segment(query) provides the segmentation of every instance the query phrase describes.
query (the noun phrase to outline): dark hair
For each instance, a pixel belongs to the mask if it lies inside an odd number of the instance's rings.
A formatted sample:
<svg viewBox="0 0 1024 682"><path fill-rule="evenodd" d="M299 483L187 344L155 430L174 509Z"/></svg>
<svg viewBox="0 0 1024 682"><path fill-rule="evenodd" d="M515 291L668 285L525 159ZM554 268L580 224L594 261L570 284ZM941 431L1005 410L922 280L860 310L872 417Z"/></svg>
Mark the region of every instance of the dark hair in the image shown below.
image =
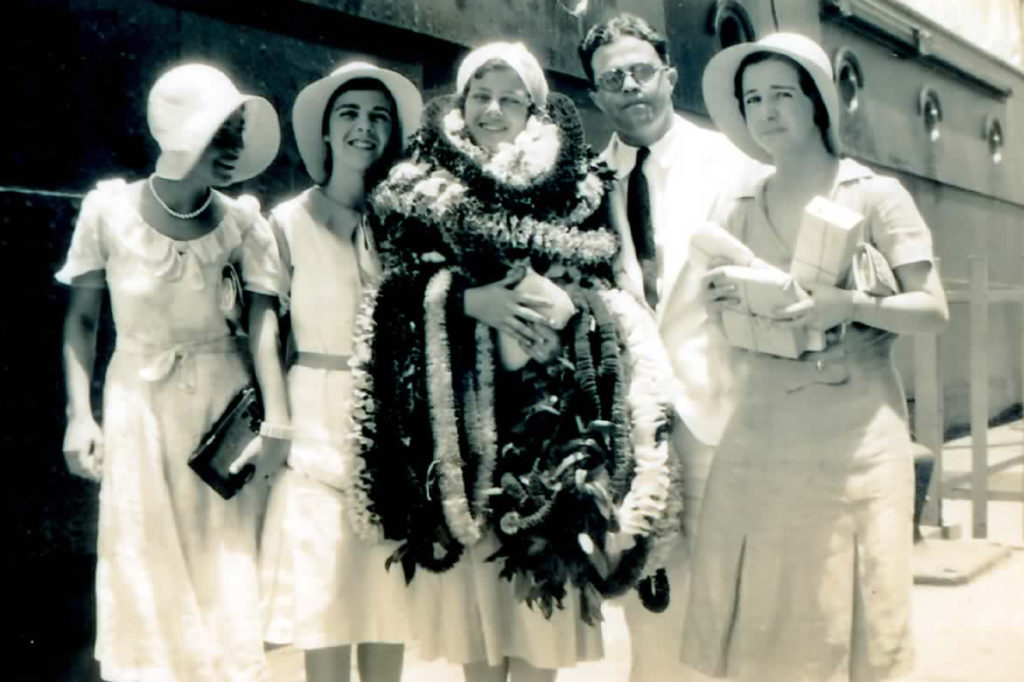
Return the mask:
<svg viewBox="0 0 1024 682"><path fill-rule="evenodd" d="M339 86L329 98L323 113L322 124L322 135L328 135L331 112L336 101L343 94L350 91L375 91L383 93L390 107L392 114L392 127L390 137L380 158L365 173L365 189L368 194L387 174L394 163L401 156L405 131L402 128L397 104L390 90L380 81L374 78L365 77L352 79ZM328 143L324 163L326 183L330 178L333 170L333 157L331 148Z"/></svg>
<svg viewBox="0 0 1024 682"><path fill-rule="evenodd" d="M808 71L792 58L778 53L766 51L759 51L747 55L740 63L734 77L734 95L738 102L741 113L746 117L742 85L743 74L748 66L768 61L776 60L790 65L796 70L801 91L811 100L813 107L813 121L818 128L825 148L831 154L836 155L838 151L833 148L828 135L828 131L831 124L829 113L816 84Z"/></svg>
<svg viewBox="0 0 1024 682"><path fill-rule="evenodd" d="M633 14L624 13L591 28L578 46L578 54L588 81L593 85L595 76L592 63L594 53L601 47L606 45L621 37L627 36L636 38L651 44L659 57L665 65L669 65L666 39L643 19Z"/></svg>

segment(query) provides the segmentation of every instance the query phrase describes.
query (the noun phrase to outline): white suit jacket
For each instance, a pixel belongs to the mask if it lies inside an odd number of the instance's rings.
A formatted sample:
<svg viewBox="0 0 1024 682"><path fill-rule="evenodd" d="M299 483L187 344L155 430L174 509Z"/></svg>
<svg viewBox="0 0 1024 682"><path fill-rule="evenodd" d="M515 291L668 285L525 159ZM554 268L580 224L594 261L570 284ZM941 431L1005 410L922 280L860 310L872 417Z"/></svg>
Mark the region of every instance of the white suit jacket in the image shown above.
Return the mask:
<svg viewBox="0 0 1024 682"><path fill-rule="evenodd" d="M719 329L710 322L704 308L697 299L702 271L688 262L689 242L694 227L707 219L716 196L763 167L744 155L722 134L699 126L676 114L668 132L654 144L644 170L650 189L652 219L659 262L659 304L655 312L661 335L680 385L675 407L687 427L699 440L710 445L716 445L733 406L728 358L728 347ZM620 286L635 293L642 292L642 274L636 257L626 213L627 183L636 159L636 148L626 145L614 133L602 156L620 179L611 198L611 218L624 243L619 265Z"/></svg>

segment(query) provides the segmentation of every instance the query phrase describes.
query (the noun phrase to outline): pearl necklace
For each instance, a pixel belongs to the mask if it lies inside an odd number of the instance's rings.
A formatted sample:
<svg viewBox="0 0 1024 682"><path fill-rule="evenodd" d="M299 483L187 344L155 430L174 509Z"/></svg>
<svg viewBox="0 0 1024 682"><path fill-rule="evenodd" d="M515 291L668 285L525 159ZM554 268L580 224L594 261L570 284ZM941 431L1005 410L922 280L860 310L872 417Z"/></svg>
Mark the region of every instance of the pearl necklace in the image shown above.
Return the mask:
<svg viewBox="0 0 1024 682"><path fill-rule="evenodd" d="M193 211L185 213L178 212L169 207L162 199L157 192L155 188L153 178L156 176L152 175L148 179L148 186L153 196L161 207L171 216L183 220L188 220L194 218L204 212L211 204L213 197L213 190L208 188L207 196L205 200L198 208Z"/></svg>

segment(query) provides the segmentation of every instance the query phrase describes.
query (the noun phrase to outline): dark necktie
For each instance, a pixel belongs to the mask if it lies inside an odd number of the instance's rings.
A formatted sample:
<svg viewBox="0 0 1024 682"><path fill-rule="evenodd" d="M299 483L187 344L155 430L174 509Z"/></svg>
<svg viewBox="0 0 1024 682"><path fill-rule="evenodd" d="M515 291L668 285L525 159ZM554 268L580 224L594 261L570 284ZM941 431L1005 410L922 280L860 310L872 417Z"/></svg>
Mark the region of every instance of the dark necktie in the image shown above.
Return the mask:
<svg viewBox="0 0 1024 682"><path fill-rule="evenodd" d="M650 207L650 200L648 183L643 171L643 166L650 153L648 148L642 147L637 150L636 161L628 180L627 197L627 217L630 224L631 234L635 252L641 268L645 299L652 308L656 308L658 302L657 281L657 258Z"/></svg>

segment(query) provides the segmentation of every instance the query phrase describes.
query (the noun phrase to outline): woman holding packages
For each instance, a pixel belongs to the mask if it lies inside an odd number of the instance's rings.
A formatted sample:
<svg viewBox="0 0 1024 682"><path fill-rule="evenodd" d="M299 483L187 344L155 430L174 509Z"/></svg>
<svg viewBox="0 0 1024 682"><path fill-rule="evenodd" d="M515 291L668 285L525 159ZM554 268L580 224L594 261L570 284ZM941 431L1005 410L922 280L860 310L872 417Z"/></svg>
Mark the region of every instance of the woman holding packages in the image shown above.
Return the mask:
<svg viewBox="0 0 1024 682"><path fill-rule="evenodd" d="M551 680L557 668L600 656L599 606L602 597L626 590L657 569L677 528L681 504L666 443L670 388L662 383L671 375L649 313L633 297L612 286L619 244L604 220L608 173L589 156L576 110L568 99L549 92L541 66L522 44L493 43L472 51L459 66L456 93L428 104L411 161L397 165L372 197L384 277L363 311L356 348L357 477L351 493L358 533L402 541L389 563L413 582L439 578L437 590L417 590L417 631L421 654L464 664L468 680Z"/></svg>
<svg viewBox="0 0 1024 682"><path fill-rule="evenodd" d="M423 101L415 86L397 72L354 61L303 88L293 106L293 128L305 167L316 185L274 208L270 220L280 240L284 278L281 312L290 314L289 365L282 365L277 300L263 295L254 300L252 335L257 372L270 428L265 429L264 450L287 451L287 465L274 480L261 547L261 571L267 642L292 645L305 651L306 679L312 682L348 680L352 645L358 644L359 677L366 682L400 680L408 622L406 587L400 574L385 571L385 561L395 547L374 541L362 541L349 530L343 491L354 473L346 468L352 383L349 367L355 316L363 287L375 279L378 267L364 228L365 197L399 157L405 137L417 128Z"/></svg>
<svg viewBox="0 0 1024 682"><path fill-rule="evenodd" d="M824 681L885 679L903 672L912 659L909 626L911 571L913 472L904 393L890 354L895 334L936 332L949 316L942 287L934 265L930 233L905 189L894 179L881 176L839 154L839 102L828 57L816 43L800 35L781 33L721 51L708 65L703 80L705 100L716 125L746 153L775 167L767 177L720 203L719 221L767 264L790 272L805 208L816 195L863 216L858 239L891 265L899 291L886 295L804 282L811 295L776 312L784 327L825 331L826 349L792 359L736 351L744 371L738 404L713 461L699 527L683 646L683 660L708 673L744 680ZM722 268L706 275L707 299L716 310L735 301L738 285Z"/></svg>
<svg viewBox="0 0 1024 682"><path fill-rule="evenodd" d="M244 682L268 679L260 627L256 547L266 488L253 483L225 501L188 467L189 456L235 394L250 381L244 346L232 331L240 290L224 274L226 265L240 266L245 289L269 293L278 291L274 240L254 198L232 199L213 189L255 176L271 163L281 138L276 112L264 98L241 94L222 72L204 64L186 64L161 75L149 94L147 122L162 151L149 180L102 182L85 197L66 262L56 279L72 286L63 339L69 420L64 449L71 471L101 480L97 578L97 654L103 678L114 682L221 680ZM105 288L109 292L117 338L104 386L102 430L93 419L89 391L95 360L96 330Z"/></svg>

